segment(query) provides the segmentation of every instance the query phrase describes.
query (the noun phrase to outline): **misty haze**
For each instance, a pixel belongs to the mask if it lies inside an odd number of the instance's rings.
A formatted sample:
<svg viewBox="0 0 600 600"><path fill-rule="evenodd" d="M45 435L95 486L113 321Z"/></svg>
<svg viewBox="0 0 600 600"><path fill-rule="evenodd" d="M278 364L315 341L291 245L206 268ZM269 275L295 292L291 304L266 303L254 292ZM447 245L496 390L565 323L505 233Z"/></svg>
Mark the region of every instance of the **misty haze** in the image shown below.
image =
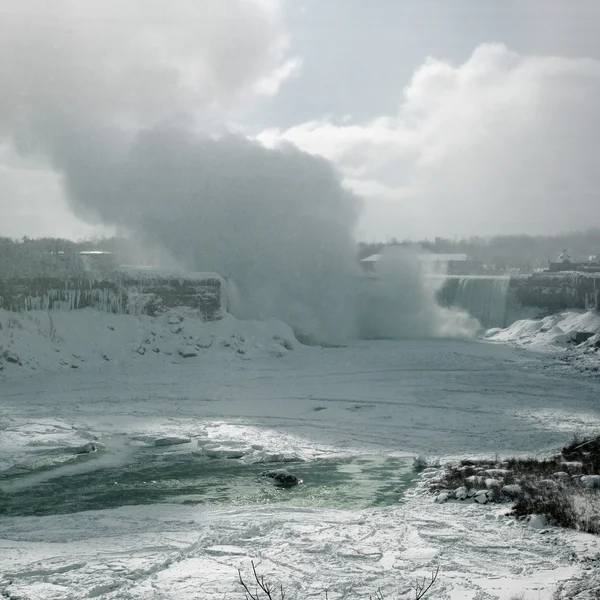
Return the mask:
<svg viewBox="0 0 600 600"><path fill-rule="evenodd" d="M590 600L600 598L600 174L596 164L600 149L600 4L594 0L413 1L409 0L1 0L0 5L0 597L25 600L365 599Z"/></svg>

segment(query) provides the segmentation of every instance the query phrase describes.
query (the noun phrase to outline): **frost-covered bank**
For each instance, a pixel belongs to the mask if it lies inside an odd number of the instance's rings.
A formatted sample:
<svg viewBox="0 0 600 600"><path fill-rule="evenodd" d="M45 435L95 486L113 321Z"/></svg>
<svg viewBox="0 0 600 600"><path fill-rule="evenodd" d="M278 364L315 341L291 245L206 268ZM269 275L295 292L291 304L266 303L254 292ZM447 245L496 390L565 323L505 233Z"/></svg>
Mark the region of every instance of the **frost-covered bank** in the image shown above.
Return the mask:
<svg viewBox="0 0 600 600"><path fill-rule="evenodd" d="M486 339L490 341L507 343L516 345L540 352L557 355L561 361L584 373L593 374L600 372L600 314L596 311L569 311L548 316L542 319L517 321L507 328L503 329L490 329L486 334Z"/></svg>
<svg viewBox="0 0 600 600"><path fill-rule="evenodd" d="M0 371L4 370L5 374L19 376L37 369L49 371L59 369L96 369L110 364L129 365L140 363L158 366L162 364L194 359L199 362L209 352L225 352L248 358L263 356L281 357L298 345L293 332L287 325L274 319L265 321L241 321L227 314L219 321L203 322L195 309L188 308L170 309L156 318L146 315L109 314L91 309L72 311L34 311L15 313L0 310Z"/></svg>

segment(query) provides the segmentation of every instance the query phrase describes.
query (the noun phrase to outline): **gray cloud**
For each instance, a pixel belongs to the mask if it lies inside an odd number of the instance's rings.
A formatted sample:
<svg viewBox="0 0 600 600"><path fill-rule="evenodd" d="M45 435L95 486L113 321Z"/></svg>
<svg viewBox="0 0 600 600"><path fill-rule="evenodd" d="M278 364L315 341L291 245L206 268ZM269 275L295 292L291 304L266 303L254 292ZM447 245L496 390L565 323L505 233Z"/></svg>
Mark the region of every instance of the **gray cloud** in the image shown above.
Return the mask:
<svg viewBox="0 0 600 600"><path fill-rule="evenodd" d="M0 120L4 133L24 155L46 156L60 175L73 210L85 220L124 226L150 245L160 245L188 269L214 271L233 278L243 292L245 316L273 316L286 321L307 338L338 343L354 333L355 244L352 233L358 217L359 199L343 188L331 164L291 147L271 151L244 138L219 134L223 114L261 94L271 94L299 63L286 55L286 40L279 18L278 3L267 0L213 0L168 2L143 0L81 2L62 0L51 6L39 0L12 3L15 11L0 30Z"/></svg>

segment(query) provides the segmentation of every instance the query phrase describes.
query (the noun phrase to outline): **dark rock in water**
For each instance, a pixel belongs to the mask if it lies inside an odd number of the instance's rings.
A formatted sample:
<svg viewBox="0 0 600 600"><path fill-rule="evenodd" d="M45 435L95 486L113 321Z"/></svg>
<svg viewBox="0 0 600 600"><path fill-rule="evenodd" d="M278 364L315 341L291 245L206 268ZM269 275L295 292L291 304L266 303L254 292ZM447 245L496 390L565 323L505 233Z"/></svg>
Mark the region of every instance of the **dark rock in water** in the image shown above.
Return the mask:
<svg viewBox="0 0 600 600"><path fill-rule="evenodd" d="M95 452L97 452L98 449L95 443L90 442L76 449L75 452L77 454L87 454Z"/></svg>
<svg viewBox="0 0 600 600"><path fill-rule="evenodd" d="M273 485L284 487L292 487L297 485L301 482L296 476L290 473L286 470L281 469L277 470L265 471L261 473L261 476L270 480Z"/></svg>

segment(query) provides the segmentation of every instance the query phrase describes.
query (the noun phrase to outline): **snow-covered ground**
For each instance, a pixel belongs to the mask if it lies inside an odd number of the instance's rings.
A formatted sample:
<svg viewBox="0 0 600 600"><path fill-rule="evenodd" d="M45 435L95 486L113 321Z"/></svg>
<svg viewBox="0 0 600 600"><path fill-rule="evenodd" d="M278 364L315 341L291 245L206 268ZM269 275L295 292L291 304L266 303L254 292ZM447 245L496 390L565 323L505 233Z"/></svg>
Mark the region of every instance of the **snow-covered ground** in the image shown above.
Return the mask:
<svg viewBox="0 0 600 600"><path fill-rule="evenodd" d="M596 311L567 311L538 319L527 319L517 321L505 329L492 329L487 332L486 338L491 341L509 343L547 354L556 354L567 367L573 367L579 371L591 375L600 374L600 314Z"/></svg>
<svg viewBox="0 0 600 600"><path fill-rule="evenodd" d="M2 343L11 356L0 376L0 507L0 596L29 599L100 598L173 599L242 598L236 579L238 566L248 574L252 558L267 577L283 582L290 598L355 598L365 598L379 586L387 597L402 597L415 579L440 564L441 572L431 598L508 598L517 591L533 599L549 599L557 582L584 575L600 556L599 539L575 532L532 528L503 515L507 508L434 503L408 475L397 478L394 469L406 471L410 455L423 453L437 457L543 452L561 445L575 433L584 434L600 429L599 381L555 368L555 359L502 344L451 340L411 340L355 343L343 348L304 347L295 342L290 330L282 323L246 323L228 319L220 323L200 324L188 313L175 311L156 319L83 312L63 314L0 315ZM266 463L299 471L305 482L281 496L260 492L261 484L254 476ZM373 490L358 494L353 506L344 506L339 495L359 484L359 476L373 482ZM140 492L151 496L167 475L174 491L168 499L133 501ZM215 489L193 487L210 472ZM77 503L95 510L74 510ZM132 481L141 472L149 479Z"/></svg>

